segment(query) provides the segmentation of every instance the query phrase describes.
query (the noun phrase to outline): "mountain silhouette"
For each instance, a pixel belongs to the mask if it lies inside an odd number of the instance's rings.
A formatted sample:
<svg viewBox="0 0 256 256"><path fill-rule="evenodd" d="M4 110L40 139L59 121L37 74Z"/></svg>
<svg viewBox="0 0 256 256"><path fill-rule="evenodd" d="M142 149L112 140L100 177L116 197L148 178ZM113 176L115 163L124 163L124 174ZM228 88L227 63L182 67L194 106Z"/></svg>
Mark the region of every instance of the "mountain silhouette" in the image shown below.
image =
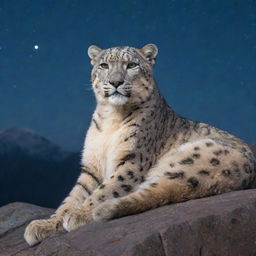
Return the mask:
<svg viewBox="0 0 256 256"><path fill-rule="evenodd" d="M0 133L0 206L15 201L20 201L27 202L47 207L57 207L68 193L74 184L80 172L80 152L67 152L63 150L57 145L32 130L20 128L11 128Z"/></svg>

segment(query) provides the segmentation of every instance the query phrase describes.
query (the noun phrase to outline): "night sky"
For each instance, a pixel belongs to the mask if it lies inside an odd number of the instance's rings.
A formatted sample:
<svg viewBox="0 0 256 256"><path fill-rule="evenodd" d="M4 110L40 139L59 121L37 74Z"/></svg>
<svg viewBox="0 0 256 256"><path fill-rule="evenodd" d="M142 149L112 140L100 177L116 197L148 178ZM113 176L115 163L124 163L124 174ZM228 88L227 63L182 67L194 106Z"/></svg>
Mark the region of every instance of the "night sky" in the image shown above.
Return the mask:
<svg viewBox="0 0 256 256"><path fill-rule="evenodd" d="M23 127L32 129L68 150L79 150L82 146L85 133L89 125L91 115L95 107L95 102L90 83L90 66L87 51L88 46L95 44L105 48L124 45L140 47L148 43L156 43L160 49L155 70L155 77L170 106L178 113L190 119L206 122L228 131L240 137L249 143L256 143L256 1L238 0L172 0L161 1L145 0L108 1L62 0L0 0L0 131L12 127Z"/></svg>

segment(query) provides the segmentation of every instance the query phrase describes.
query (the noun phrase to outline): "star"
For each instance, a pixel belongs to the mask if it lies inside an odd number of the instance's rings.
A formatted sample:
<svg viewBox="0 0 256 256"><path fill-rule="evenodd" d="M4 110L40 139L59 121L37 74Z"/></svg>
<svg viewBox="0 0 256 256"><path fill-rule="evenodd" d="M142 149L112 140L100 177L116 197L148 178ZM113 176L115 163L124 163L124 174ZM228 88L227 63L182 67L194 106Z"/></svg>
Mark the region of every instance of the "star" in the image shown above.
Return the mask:
<svg viewBox="0 0 256 256"><path fill-rule="evenodd" d="M34 45L34 49L37 50L39 49L39 46L38 45Z"/></svg>

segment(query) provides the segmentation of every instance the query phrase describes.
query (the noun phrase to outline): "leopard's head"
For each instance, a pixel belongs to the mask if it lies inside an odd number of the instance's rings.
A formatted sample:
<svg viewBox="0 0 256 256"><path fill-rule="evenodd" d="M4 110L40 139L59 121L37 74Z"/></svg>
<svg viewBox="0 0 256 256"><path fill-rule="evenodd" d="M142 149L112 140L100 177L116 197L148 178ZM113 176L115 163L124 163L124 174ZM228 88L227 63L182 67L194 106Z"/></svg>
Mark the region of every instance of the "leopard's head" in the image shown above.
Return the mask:
<svg viewBox="0 0 256 256"><path fill-rule="evenodd" d="M90 46L88 50L88 54L91 59L91 63L93 67L91 76L93 88L98 103L105 104L111 104L116 106L125 105L139 105L148 100L154 89L155 85L152 73L152 67L155 61L158 51L157 46L153 44L148 44L140 49L132 47L115 47L104 50L94 45Z"/></svg>

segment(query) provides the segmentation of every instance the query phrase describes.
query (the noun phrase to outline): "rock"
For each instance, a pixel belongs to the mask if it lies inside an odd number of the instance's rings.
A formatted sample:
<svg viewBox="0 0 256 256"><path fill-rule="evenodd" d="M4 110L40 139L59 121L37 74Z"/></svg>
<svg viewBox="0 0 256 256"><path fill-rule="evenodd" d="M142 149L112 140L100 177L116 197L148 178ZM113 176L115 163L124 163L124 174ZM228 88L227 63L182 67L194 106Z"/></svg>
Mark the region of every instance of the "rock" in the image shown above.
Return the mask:
<svg viewBox="0 0 256 256"><path fill-rule="evenodd" d="M23 232L28 220L50 215L51 210L31 205L19 203L10 204L0 208L0 228L1 232L0 239L0 255L14 255L18 256L33 255L48 256L52 255L97 256L109 255L114 256L146 256L175 256L196 255L211 256L215 255L222 256L243 256L256 255L256 189L231 192L221 195L165 206L140 214L129 216L103 223L93 223L69 233L64 232L47 239L37 246L29 248L23 240Z"/></svg>
<svg viewBox="0 0 256 256"><path fill-rule="evenodd" d="M0 208L0 255L2 256L6 255L7 256L15 254L15 253L28 247L24 240L23 235L25 227L31 220L41 218L46 218L52 214L54 210L37 206L31 204L23 203L12 203L7 205Z"/></svg>

